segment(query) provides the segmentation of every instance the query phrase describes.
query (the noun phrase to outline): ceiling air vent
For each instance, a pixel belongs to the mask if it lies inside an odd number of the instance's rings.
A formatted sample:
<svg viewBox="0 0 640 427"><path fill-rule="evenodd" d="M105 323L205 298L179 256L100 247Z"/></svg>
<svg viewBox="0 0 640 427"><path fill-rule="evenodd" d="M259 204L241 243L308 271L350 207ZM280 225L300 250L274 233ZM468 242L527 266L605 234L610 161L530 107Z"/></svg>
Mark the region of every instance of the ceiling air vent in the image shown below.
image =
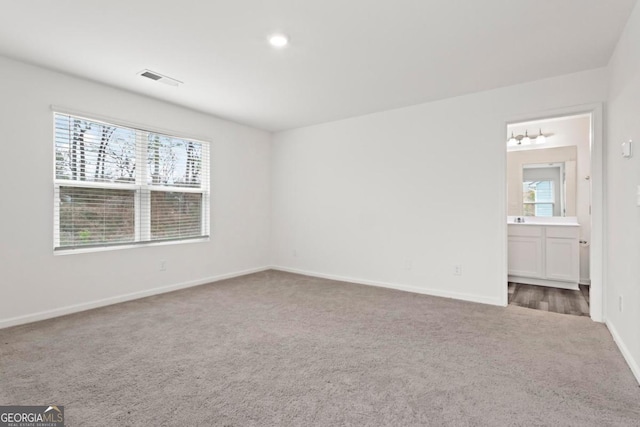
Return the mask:
<svg viewBox="0 0 640 427"><path fill-rule="evenodd" d="M138 73L140 76L164 83L168 85L176 87L183 83L183 82L150 70L146 69Z"/></svg>

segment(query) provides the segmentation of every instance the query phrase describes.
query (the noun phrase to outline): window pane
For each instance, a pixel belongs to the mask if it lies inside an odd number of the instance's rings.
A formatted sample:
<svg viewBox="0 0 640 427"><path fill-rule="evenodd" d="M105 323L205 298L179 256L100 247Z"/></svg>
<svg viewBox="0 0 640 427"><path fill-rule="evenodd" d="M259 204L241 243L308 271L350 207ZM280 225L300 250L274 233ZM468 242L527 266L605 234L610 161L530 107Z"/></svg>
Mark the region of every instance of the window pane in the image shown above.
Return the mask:
<svg viewBox="0 0 640 427"><path fill-rule="evenodd" d="M523 184L523 202L553 202L554 200L553 181L524 181Z"/></svg>
<svg viewBox="0 0 640 427"><path fill-rule="evenodd" d="M176 238L197 237L202 235L202 204L203 196L199 193L190 193L155 191L151 191L151 240L171 239Z"/></svg>
<svg viewBox="0 0 640 427"><path fill-rule="evenodd" d="M553 181L538 181L536 187L536 202L553 202L554 199L553 194Z"/></svg>
<svg viewBox="0 0 640 427"><path fill-rule="evenodd" d="M63 180L98 182L120 182L131 183L135 182L136 157L135 130L114 126L56 113L54 118L55 122L55 144L56 178Z"/></svg>
<svg viewBox="0 0 640 427"><path fill-rule="evenodd" d="M544 217L552 217L553 215L553 206L555 206L551 203L538 203L540 204L535 204L535 216Z"/></svg>
<svg viewBox="0 0 640 427"><path fill-rule="evenodd" d="M148 137L147 162L147 184L152 185L200 188L201 184L202 166L202 144L197 142L163 135L150 133Z"/></svg>
<svg viewBox="0 0 640 427"><path fill-rule="evenodd" d="M533 204L524 204L524 210L523 215L526 216L536 216L535 213L535 205Z"/></svg>
<svg viewBox="0 0 640 427"><path fill-rule="evenodd" d="M61 186L59 190L59 200L60 204L59 219L60 247L70 247L88 245L133 242L135 238L135 192L128 190L118 190L95 188L87 188L65 187Z"/></svg>

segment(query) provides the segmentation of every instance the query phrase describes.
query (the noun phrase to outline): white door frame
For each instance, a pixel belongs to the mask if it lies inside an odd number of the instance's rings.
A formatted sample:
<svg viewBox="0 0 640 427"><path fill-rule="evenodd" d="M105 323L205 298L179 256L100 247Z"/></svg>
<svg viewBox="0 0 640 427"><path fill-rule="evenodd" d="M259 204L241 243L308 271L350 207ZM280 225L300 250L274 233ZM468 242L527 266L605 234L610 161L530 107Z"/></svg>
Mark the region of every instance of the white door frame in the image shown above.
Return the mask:
<svg viewBox="0 0 640 427"><path fill-rule="evenodd" d="M603 119L603 108L601 103L594 103L567 107L544 111L531 113L509 118L502 124L502 134L505 138L503 165L504 189L502 225L504 241L503 248L504 280L502 284L503 290L503 306L508 304L508 264L507 228L506 219L508 211L506 170L507 166L507 153L506 146L507 126L516 123L541 120L559 117L586 114L591 115L591 215L590 270L590 315L592 320L602 322L606 321L604 310L605 267L604 256L605 252L604 225L604 173L603 166L604 162Z"/></svg>

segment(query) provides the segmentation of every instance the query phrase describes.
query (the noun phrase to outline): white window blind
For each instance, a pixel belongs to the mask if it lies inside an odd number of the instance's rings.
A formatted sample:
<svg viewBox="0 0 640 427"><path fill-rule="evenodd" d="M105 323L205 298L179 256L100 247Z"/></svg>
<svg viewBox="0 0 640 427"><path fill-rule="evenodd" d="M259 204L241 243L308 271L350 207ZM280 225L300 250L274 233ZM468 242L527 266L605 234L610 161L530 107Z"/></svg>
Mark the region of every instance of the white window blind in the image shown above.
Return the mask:
<svg viewBox="0 0 640 427"><path fill-rule="evenodd" d="M191 239L207 237L209 232L209 145L203 142L61 113L54 113L55 138L54 219L54 249L70 249Z"/></svg>

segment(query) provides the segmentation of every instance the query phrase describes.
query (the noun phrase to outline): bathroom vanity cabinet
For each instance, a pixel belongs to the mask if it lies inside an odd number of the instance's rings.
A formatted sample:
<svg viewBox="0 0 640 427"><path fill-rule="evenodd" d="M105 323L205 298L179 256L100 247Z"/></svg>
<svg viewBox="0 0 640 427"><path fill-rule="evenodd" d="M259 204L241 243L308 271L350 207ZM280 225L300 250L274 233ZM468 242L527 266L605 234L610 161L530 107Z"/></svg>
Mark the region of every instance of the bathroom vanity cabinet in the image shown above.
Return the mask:
<svg viewBox="0 0 640 427"><path fill-rule="evenodd" d="M578 224L562 225L525 223L524 224L508 224L508 267L509 281L513 282L578 290L580 271L580 261L579 244L580 228Z"/></svg>

